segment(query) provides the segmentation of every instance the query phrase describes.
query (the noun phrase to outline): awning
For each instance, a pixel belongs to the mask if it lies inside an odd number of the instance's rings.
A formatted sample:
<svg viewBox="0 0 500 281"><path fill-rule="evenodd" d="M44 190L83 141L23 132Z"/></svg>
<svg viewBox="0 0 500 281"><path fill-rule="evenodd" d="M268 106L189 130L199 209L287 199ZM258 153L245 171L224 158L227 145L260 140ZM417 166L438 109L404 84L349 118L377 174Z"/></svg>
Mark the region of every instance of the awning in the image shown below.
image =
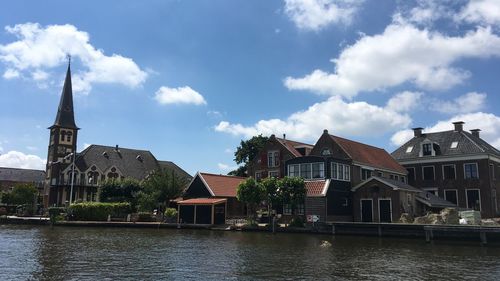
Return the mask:
<svg viewBox="0 0 500 281"><path fill-rule="evenodd" d="M177 202L177 204L182 205L215 205L217 204L224 203L228 200L227 199L217 198L192 198L194 199L189 199Z"/></svg>

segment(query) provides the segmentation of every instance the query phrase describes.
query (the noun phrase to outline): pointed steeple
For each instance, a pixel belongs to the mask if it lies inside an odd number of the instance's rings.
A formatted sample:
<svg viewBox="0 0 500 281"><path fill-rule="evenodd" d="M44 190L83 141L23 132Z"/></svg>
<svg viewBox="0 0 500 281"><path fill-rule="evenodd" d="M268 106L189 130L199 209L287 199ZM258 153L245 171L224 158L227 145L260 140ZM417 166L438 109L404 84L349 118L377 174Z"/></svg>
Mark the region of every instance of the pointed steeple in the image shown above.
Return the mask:
<svg viewBox="0 0 500 281"><path fill-rule="evenodd" d="M60 103L58 109L57 115L53 126L57 126L61 127L74 129L78 129L75 123L74 115L73 102L72 85L71 78L70 59L69 61L66 76L62 92L60 99Z"/></svg>

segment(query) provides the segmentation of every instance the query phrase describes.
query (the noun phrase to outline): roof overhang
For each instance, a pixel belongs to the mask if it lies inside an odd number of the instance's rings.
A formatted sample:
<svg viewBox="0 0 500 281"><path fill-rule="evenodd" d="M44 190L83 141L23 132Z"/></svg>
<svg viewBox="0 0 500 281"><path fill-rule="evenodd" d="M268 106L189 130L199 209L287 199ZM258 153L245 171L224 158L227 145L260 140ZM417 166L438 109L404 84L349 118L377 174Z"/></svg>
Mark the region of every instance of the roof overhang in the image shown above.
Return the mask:
<svg viewBox="0 0 500 281"><path fill-rule="evenodd" d="M179 205L215 205L225 203L227 202L227 199L217 198L192 198L194 199L190 199L179 201L176 203Z"/></svg>

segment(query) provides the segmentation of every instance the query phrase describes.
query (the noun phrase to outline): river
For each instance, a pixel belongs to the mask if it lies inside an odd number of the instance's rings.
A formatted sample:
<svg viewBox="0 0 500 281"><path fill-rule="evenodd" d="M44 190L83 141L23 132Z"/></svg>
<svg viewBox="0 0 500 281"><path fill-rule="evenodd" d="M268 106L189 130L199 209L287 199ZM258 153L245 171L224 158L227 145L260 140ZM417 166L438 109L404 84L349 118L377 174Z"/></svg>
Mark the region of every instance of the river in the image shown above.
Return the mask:
<svg viewBox="0 0 500 281"><path fill-rule="evenodd" d="M296 234L278 234L197 230L59 227L6 225L0 225L0 280L500 280L500 247L492 245L481 247L479 243L437 241L427 244L424 240ZM331 243L330 247L321 247L324 240Z"/></svg>

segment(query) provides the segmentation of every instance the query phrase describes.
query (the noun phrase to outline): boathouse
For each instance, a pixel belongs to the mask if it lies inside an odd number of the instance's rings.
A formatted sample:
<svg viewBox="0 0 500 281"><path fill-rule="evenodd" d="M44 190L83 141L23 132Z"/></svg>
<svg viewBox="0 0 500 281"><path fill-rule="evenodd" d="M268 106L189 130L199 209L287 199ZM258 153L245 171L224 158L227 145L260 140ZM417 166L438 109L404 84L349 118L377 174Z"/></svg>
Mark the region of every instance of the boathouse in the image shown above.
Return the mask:
<svg viewBox="0 0 500 281"><path fill-rule="evenodd" d="M212 225L217 224L225 224L226 216L227 200L219 198L196 198L184 200L177 202L178 206L178 223L199 224L208 224Z"/></svg>

